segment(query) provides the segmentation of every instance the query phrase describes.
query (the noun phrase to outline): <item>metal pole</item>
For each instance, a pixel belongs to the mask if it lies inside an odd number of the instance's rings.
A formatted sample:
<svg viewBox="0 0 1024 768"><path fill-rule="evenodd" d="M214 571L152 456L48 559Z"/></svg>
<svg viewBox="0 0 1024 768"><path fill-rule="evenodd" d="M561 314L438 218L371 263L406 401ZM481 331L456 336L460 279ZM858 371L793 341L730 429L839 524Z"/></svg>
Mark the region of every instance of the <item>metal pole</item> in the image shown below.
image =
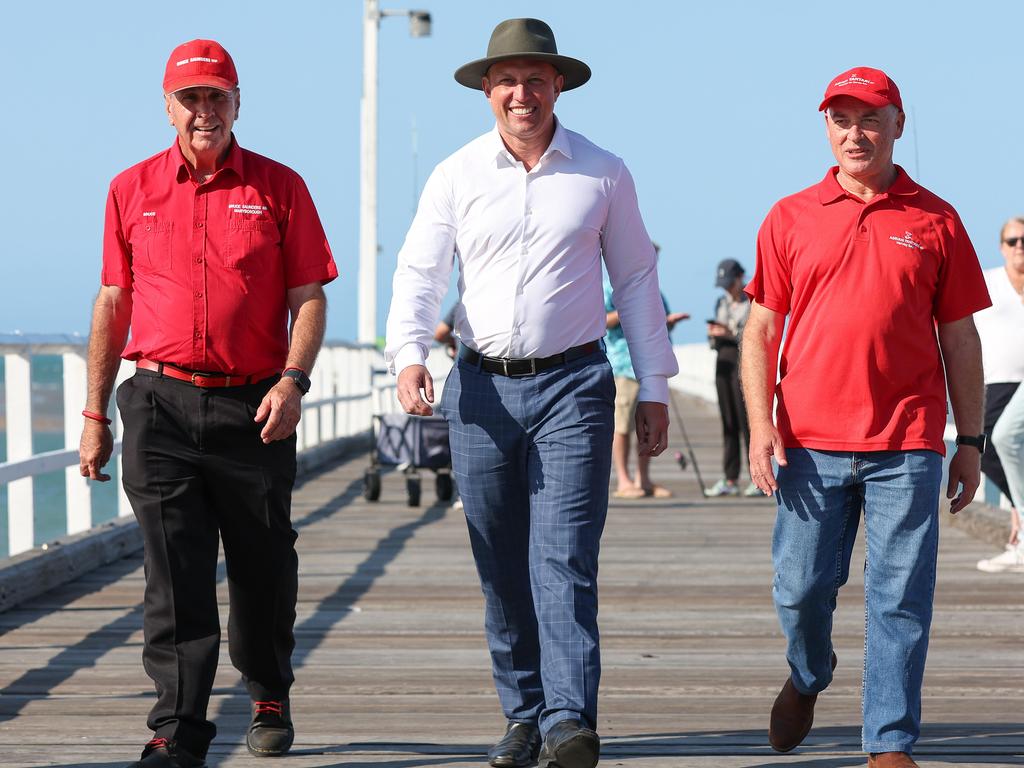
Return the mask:
<svg viewBox="0 0 1024 768"><path fill-rule="evenodd" d="M378 241L377 222L377 113L379 0L364 0L365 10L363 34L363 88L361 106L360 226L358 301L358 341L364 343L376 343L376 310Z"/></svg>

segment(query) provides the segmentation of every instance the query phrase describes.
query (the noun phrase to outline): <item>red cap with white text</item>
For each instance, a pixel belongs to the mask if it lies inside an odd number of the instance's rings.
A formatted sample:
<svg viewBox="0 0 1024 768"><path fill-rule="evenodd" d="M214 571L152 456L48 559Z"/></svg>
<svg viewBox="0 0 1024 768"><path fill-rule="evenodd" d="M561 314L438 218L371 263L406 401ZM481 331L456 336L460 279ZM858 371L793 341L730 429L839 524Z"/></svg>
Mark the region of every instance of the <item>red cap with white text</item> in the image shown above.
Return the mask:
<svg viewBox="0 0 1024 768"><path fill-rule="evenodd" d="M237 87L238 79L234 63L227 51L217 41L197 39L181 44L172 51L166 66L163 82L163 93L172 93L185 88L204 86L230 91Z"/></svg>
<svg viewBox="0 0 1024 768"><path fill-rule="evenodd" d="M824 97L819 107L819 111L824 111L831 100L839 96L848 96L876 107L881 107L893 104L899 111L903 111L902 103L898 87L882 70L866 67L856 67L845 72L832 79L826 90Z"/></svg>

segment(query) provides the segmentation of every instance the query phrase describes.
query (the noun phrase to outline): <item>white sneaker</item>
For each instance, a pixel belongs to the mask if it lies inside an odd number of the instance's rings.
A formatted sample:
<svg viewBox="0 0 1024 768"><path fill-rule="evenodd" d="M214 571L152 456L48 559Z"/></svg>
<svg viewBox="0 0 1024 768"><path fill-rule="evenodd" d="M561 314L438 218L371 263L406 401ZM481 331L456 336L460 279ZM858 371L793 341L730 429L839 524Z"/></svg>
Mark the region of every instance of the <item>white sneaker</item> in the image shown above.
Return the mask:
<svg viewBox="0 0 1024 768"><path fill-rule="evenodd" d="M711 497L732 496L739 496L739 490L736 484L730 482L725 479L719 479L711 488L706 491L707 495Z"/></svg>
<svg viewBox="0 0 1024 768"><path fill-rule="evenodd" d="M977 566L978 570L990 573L1008 572L1017 573L1024 573L1024 549L1018 547L1008 546L1003 553L992 558L978 561Z"/></svg>
<svg viewBox="0 0 1024 768"><path fill-rule="evenodd" d="M743 492L743 497L762 497L765 495L757 485L753 483L750 483Z"/></svg>

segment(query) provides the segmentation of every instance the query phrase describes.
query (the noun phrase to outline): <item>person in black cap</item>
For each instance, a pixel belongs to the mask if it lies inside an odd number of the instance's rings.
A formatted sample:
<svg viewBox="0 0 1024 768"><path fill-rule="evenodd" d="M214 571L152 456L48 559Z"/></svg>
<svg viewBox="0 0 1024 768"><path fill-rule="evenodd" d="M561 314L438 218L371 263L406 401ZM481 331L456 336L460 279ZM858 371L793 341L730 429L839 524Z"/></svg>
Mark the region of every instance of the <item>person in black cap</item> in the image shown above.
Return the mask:
<svg viewBox="0 0 1024 768"><path fill-rule="evenodd" d="M717 351L716 372L716 387L723 434L723 477L706 491L709 496L739 496L738 480L740 469L740 437L742 433L746 445L749 441L749 432L739 380L739 342L750 308L749 300L743 291L745 270L735 259L725 259L718 264L715 285L725 291L717 300L713 316L708 322L707 332L711 346ZM752 482L743 492L745 496L761 496L760 491Z"/></svg>
<svg viewBox="0 0 1024 768"><path fill-rule="evenodd" d="M608 271L639 386L635 423L639 451L655 457L667 448L668 378L677 371L659 291L654 248L642 222L632 177L622 160L562 125L553 112L559 94L587 83L591 71L584 62L558 54L550 27L538 19L510 19L495 27L485 57L462 66L454 75L461 85L483 91L497 122L494 129L456 151L432 172L399 257L387 330L386 360L398 377L398 398L408 414L432 414L433 382L423 364L454 261L459 260L461 312L456 316L459 359L446 380L439 411L449 422L454 472L469 526L470 539L485 598L485 624L495 682L507 723L506 734L487 754L495 767L594 768L601 748L596 728L600 661L597 616L597 557L607 511L614 415L614 377L600 342L607 324L602 299L602 260Z"/></svg>

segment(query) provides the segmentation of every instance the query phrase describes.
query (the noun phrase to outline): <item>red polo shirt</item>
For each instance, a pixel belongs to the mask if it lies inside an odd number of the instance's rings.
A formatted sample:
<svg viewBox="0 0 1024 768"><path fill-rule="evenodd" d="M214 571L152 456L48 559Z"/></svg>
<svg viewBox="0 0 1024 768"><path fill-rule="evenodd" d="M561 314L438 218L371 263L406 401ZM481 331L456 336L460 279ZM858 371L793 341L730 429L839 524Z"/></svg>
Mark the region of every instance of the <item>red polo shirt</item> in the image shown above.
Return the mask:
<svg viewBox="0 0 1024 768"><path fill-rule="evenodd" d="M170 148L122 172L111 182L106 209L101 284L132 290L131 337L122 355L127 360L146 358L196 370L248 375L284 368L288 349L288 289L316 282L326 283L337 277L337 270L314 204L301 177L288 167L241 148L234 139L225 164L202 185L193 181L176 140Z"/></svg>
<svg viewBox="0 0 1024 768"><path fill-rule="evenodd" d="M935 324L956 321L991 304L976 253L954 208L911 180L901 168L891 189L867 203L846 192L837 181L834 167L820 183L775 204L758 234L756 274L745 290L752 299L776 312L789 315L776 392L778 428L787 447L850 451L930 449L944 454L943 434L946 421L946 388Z"/></svg>

